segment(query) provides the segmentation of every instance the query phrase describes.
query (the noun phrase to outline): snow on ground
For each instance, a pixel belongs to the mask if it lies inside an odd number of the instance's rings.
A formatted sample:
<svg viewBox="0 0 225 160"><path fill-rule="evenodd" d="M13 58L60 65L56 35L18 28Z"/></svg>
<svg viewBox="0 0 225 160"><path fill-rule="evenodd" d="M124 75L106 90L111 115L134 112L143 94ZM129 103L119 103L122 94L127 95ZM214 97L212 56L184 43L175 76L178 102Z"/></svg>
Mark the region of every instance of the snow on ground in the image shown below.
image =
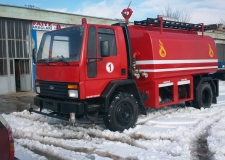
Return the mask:
<svg viewBox="0 0 225 160"><path fill-rule="evenodd" d="M209 136L207 138L208 146L210 153L211 151L212 159L225 159L225 118L222 118L224 119L220 119L217 123L214 123L211 127L209 131Z"/></svg>
<svg viewBox="0 0 225 160"><path fill-rule="evenodd" d="M147 116L140 115L136 127L122 132L112 132L106 129L103 123L97 124L98 125L77 123L74 127L69 125L67 122L44 116L33 113L31 116L28 111L19 112L15 112L8 115L3 115L12 127L15 143L16 157L24 160L35 159L41 160L50 159L63 159L67 160L80 159L104 160L113 159L134 159L145 160L150 159L159 160L163 159L172 160L203 159L214 159L221 160L225 159L225 98L222 97L215 105L208 109L195 109L191 107L186 107L182 104L178 106L174 106L157 109L148 109ZM220 81L220 95L225 95L225 83Z"/></svg>

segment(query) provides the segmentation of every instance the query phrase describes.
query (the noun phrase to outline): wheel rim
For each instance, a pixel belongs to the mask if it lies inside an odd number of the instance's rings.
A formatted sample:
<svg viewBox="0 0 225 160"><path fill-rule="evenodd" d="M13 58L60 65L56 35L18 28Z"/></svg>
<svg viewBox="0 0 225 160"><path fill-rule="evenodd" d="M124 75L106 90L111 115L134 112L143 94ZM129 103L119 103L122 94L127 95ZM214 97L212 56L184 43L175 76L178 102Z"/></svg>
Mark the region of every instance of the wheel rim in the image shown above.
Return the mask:
<svg viewBox="0 0 225 160"><path fill-rule="evenodd" d="M208 105L208 104L210 100L210 95L209 91L205 89L204 91L203 89L202 98L202 102L204 105Z"/></svg>
<svg viewBox="0 0 225 160"><path fill-rule="evenodd" d="M130 122L132 118L133 112L132 108L130 104L126 102L121 103L117 108L116 111L116 119L119 124L125 126L123 125L127 125L129 122L130 124Z"/></svg>

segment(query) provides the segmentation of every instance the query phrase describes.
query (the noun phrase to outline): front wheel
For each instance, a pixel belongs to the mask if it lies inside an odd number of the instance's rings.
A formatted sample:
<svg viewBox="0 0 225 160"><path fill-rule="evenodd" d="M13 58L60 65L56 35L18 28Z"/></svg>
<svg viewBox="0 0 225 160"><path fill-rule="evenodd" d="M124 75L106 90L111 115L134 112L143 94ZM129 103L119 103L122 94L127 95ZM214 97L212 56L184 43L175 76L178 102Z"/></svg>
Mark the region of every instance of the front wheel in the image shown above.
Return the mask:
<svg viewBox="0 0 225 160"><path fill-rule="evenodd" d="M106 127L112 131L123 131L124 129L128 129L134 126L137 120L138 116L138 105L135 99L131 94L127 93L121 93L114 95L114 96L110 104L109 111L103 115L103 119L106 126Z"/></svg>

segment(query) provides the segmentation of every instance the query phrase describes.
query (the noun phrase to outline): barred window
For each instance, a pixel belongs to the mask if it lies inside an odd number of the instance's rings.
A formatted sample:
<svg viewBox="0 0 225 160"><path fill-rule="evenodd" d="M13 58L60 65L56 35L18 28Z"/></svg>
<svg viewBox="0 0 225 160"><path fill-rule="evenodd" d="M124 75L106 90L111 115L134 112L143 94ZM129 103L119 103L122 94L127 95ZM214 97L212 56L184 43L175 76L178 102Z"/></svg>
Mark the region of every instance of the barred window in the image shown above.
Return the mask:
<svg viewBox="0 0 225 160"><path fill-rule="evenodd" d="M10 74L14 74L14 73L13 60L10 60Z"/></svg>
<svg viewBox="0 0 225 160"><path fill-rule="evenodd" d="M22 26L23 30L23 40L27 40L27 39L29 35L29 23L27 22L23 22Z"/></svg>
<svg viewBox="0 0 225 160"><path fill-rule="evenodd" d="M12 21L7 21L7 29L8 35L8 39L14 39L15 38L14 29L14 22Z"/></svg>
<svg viewBox="0 0 225 160"><path fill-rule="evenodd" d="M15 22L15 29L16 39L22 39L22 26L21 22Z"/></svg>
<svg viewBox="0 0 225 160"><path fill-rule="evenodd" d="M5 31L5 21L4 20L0 20L0 39L5 39L6 38Z"/></svg>
<svg viewBox="0 0 225 160"><path fill-rule="evenodd" d="M3 75L7 75L7 59L0 59L0 76Z"/></svg>
<svg viewBox="0 0 225 160"><path fill-rule="evenodd" d="M18 41L17 39L16 44L17 58L23 58L23 50L22 41Z"/></svg>
<svg viewBox="0 0 225 160"><path fill-rule="evenodd" d="M4 40L0 40L0 58L6 58L6 41Z"/></svg>
<svg viewBox="0 0 225 160"><path fill-rule="evenodd" d="M25 72L26 74L30 74L30 70L29 63L30 61L29 60L25 60Z"/></svg>
<svg viewBox="0 0 225 160"><path fill-rule="evenodd" d="M30 60L21 60L20 63L20 73L23 74L30 74L30 70L29 63L30 65Z"/></svg>
<svg viewBox="0 0 225 160"><path fill-rule="evenodd" d="M24 68L24 60L21 60L20 63L20 73L23 74L25 73Z"/></svg>
<svg viewBox="0 0 225 160"><path fill-rule="evenodd" d="M15 41L13 40L8 40L8 48L9 58L16 58L15 55Z"/></svg>
<svg viewBox="0 0 225 160"><path fill-rule="evenodd" d="M24 48L24 58L29 58L28 47L28 41L23 41L24 46L23 44Z"/></svg>

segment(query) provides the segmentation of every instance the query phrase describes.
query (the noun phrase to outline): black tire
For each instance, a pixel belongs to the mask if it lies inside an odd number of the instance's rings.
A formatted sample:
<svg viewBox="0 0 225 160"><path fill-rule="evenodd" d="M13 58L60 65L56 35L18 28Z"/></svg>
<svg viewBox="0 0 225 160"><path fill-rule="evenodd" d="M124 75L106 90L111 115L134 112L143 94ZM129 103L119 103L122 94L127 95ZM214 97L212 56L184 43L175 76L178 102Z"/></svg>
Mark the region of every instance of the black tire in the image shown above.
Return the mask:
<svg viewBox="0 0 225 160"><path fill-rule="evenodd" d="M122 131L129 128L134 127L134 126L137 121L138 115L138 105L135 99L131 94L127 93L119 93L115 95L114 95L110 104L109 110L108 113L103 114L103 119L106 126L109 130L114 131Z"/></svg>
<svg viewBox="0 0 225 160"><path fill-rule="evenodd" d="M213 97L212 89L209 83L207 82L205 82L201 85L200 90L199 88L197 95L198 93L198 100L195 100L196 104L195 102L194 107L200 109L201 107L205 108L209 108L211 106Z"/></svg>

